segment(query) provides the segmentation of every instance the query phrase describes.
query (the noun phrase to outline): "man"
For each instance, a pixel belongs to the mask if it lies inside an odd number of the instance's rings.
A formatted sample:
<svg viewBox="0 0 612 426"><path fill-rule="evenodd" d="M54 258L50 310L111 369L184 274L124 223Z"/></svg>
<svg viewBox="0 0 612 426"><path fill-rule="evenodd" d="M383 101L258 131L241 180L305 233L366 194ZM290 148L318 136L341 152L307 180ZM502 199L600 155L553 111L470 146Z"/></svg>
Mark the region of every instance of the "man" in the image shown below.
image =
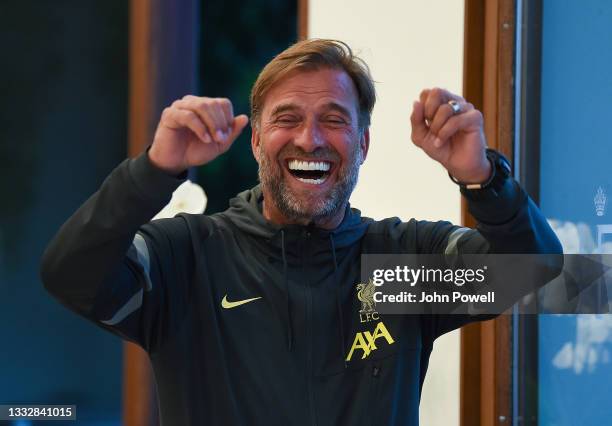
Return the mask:
<svg viewBox="0 0 612 426"><path fill-rule="evenodd" d="M185 169L208 163L228 149L247 124L247 116L234 116L229 100L186 96L164 110L149 151L116 167L101 187L64 225L49 246L43 260L42 275L46 288L68 307L106 329L141 345L150 355L158 387L162 422L166 425L347 425L418 424L418 403L434 339L477 318L455 315L370 316L361 319L357 285L360 281L360 258L362 253L560 252L558 241L532 202L509 174L503 159L486 149L481 113L461 97L440 89L424 90L411 115L413 142L442 165L459 185L480 225L478 231L457 227L445 222L400 221L396 217L377 222L362 216L347 204L370 145L369 124L376 93L367 68L343 43L327 39L299 42L273 59L264 69L253 87L251 99L252 149L259 166L260 185L233 198L227 211L213 216L189 215L148 223L185 177Z"/></svg>

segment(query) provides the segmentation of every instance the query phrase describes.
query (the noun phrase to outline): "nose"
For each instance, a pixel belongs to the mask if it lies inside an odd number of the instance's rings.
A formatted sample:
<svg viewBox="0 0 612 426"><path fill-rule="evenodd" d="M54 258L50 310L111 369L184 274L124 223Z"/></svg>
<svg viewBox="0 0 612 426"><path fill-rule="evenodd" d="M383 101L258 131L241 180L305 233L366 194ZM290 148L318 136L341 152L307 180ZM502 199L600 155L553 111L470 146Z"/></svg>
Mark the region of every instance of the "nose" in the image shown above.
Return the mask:
<svg viewBox="0 0 612 426"><path fill-rule="evenodd" d="M326 143L322 130L316 120L306 120L296 136L294 142L297 147L299 147L306 152L312 152L319 148L323 147Z"/></svg>

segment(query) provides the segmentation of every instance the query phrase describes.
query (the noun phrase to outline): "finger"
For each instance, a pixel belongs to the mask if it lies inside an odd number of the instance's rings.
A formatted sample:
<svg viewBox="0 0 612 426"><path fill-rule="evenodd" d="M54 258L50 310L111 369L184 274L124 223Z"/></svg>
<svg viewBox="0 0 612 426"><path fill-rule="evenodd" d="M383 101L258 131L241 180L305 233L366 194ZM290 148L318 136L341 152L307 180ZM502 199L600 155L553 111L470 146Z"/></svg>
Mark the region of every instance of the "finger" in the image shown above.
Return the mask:
<svg viewBox="0 0 612 426"><path fill-rule="evenodd" d="M419 96L419 100L422 105L424 110L424 106L427 101L430 91L430 89L426 89L422 90ZM425 116L424 116L424 120L426 125L428 126L429 125L429 121L427 120ZM424 115L424 111L423 114Z"/></svg>
<svg viewBox="0 0 612 426"><path fill-rule="evenodd" d="M445 89L438 88L434 88L428 91L426 100L423 101L425 106L425 118L429 124L433 121L438 109L445 104L447 104L450 100L454 100L458 102L466 102L462 97L451 92Z"/></svg>
<svg viewBox="0 0 612 426"><path fill-rule="evenodd" d="M189 110L185 110L173 107L167 109L166 116L167 119L166 124L167 127L175 129L182 129L187 128L199 138L203 143L210 143L212 140L208 132L206 127L197 114Z"/></svg>
<svg viewBox="0 0 612 426"><path fill-rule="evenodd" d="M447 141L460 131L465 131L474 130L482 126L483 120L482 114L476 108L455 116L446 121L446 122L438 133L438 139L444 143Z"/></svg>
<svg viewBox="0 0 612 426"><path fill-rule="evenodd" d="M210 107L213 100L209 98L187 95L180 100L173 103L173 106L176 106L181 109L192 111L197 114L205 125L209 134L216 143L224 143L224 135L222 131L222 114L215 110L219 108Z"/></svg>
<svg viewBox="0 0 612 426"><path fill-rule="evenodd" d="M246 115L243 114L238 116L233 119L233 124L230 131L227 136L226 140L218 144L220 154L226 152L231 146L235 140L240 134L245 127L249 120Z"/></svg>
<svg viewBox="0 0 612 426"><path fill-rule="evenodd" d="M426 102L427 98L429 95L430 89L425 89L423 90L422 90L419 96L419 101L424 104Z"/></svg>
<svg viewBox="0 0 612 426"><path fill-rule="evenodd" d="M230 100L226 98L220 98L219 101L219 105L223 114L224 119L225 123L223 130L226 134L226 135L230 135L232 131L232 126L234 123L234 117L233 108L232 104Z"/></svg>
<svg viewBox="0 0 612 426"><path fill-rule="evenodd" d="M437 110L433 119L430 124L429 128L430 132L437 136L440 130L449 119L456 115L464 113L474 109L473 105L466 102L457 101L460 108L459 112L456 114L451 105L447 102L441 105Z"/></svg>
<svg viewBox="0 0 612 426"><path fill-rule="evenodd" d="M416 101L413 104L413 109L412 113L410 117L412 130L411 134L411 138L414 144L419 147L421 146L429 130L425 122L424 115L424 110L422 102Z"/></svg>
<svg viewBox="0 0 612 426"><path fill-rule="evenodd" d="M426 99L424 102L424 113L425 117L431 125L439 107L450 99L448 96L449 93L443 89L438 88L434 88L430 90Z"/></svg>
<svg viewBox="0 0 612 426"><path fill-rule="evenodd" d="M204 143L211 143L212 139L206 127L202 122L197 114L191 111L187 110L180 110L180 109L176 111L177 118L177 122L190 130Z"/></svg>
<svg viewBox="0 0 612 426"><path fill-rule="evenodd" d="M249 122L249 118L244 113L233 118L233 123L231 127L231 132L229 135L228 140L232 142L238 137Z"/></svg>
<svg viewBox="0 0 612 426"><path fill-rule="evenodd" d="M224 129L227 127L224 115L220 106L216 103L204 103L200 105L200 110L204 111L209 120L206 125L209 126L209 130L212 132L213 138L217 143L223 143L226 141L226 137Z"/></svg>

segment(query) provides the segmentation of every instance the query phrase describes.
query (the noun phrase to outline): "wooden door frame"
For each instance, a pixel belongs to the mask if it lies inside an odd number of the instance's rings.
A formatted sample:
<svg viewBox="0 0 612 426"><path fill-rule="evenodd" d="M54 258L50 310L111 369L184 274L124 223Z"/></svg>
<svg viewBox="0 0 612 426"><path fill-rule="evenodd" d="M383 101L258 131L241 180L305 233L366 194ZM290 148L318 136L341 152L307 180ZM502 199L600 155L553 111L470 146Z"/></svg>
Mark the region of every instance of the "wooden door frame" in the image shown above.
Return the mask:
<svg viewBox="0 0 612 426"><path fill-rule="evenodd" d="M130 21L129 62L130 66L128 138L128 156L132 157L140 155L151 142L162 110L174 100L188 94L196 92L197 52L197 44L199 29L199 0L185 0L178 2L168 2L164 0L130 0ZM156 386L149 357L139 346L128 342L124 343L123 424L127 426L151 426L159 424Z"/></svg>
<svg viewBox="0 0 612 426"><path fill-rule="evenodd" d="M308 37L309 11L309 5L308 0L297 0L298 7L297 16L297 30L298 40L304 40Z"/></svg>
<svg viewBox="0 0 612 426"><path fill-rule="evenodd" d="M464 53L464 97L483 112L488 145L504 154L512 161L513 157L514 123L514 62L516 22L515 17L515 0L465 0ZM461 426L477 426L510 425L512 421L512 315L504 314L494 320L468 325L461 330L460 416ZM468 214L467 205L462 199L462 222L464 226L475 227L477 222Z"/></svg>

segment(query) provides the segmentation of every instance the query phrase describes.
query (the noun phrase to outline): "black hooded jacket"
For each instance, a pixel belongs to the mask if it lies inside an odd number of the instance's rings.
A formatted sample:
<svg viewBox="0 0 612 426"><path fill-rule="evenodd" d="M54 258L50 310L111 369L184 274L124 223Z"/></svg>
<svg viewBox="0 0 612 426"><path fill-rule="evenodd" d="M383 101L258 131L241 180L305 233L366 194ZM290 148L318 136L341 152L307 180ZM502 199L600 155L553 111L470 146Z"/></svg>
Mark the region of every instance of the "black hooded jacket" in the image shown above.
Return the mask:
<svg viewBox="0 0 612 426"><path fill-rule="evenodd" d="M278 226L267 222L261 214L262 195L258 186L235 197L227 211L210 216L181 214L174 218L148 222L169 200L174 189L183 181L154 168L145 154L120 164L91 198L64 224L45 252L41 271L44 285L62 304L104 328L143 347L150 355L158 388L162 425L417 425L420 394L434 340L442 334L482 317L447 315L360 316L356 286L360 281L360 261L362 253L510 253L560 253L560 245L544 218L514 180L508 179L494 195L468 197L470 210L479 222L478 232L440 222L387 220L377 221L362 217L358 210L347 207L342 223L332 232L309 226Z"/></svg>

